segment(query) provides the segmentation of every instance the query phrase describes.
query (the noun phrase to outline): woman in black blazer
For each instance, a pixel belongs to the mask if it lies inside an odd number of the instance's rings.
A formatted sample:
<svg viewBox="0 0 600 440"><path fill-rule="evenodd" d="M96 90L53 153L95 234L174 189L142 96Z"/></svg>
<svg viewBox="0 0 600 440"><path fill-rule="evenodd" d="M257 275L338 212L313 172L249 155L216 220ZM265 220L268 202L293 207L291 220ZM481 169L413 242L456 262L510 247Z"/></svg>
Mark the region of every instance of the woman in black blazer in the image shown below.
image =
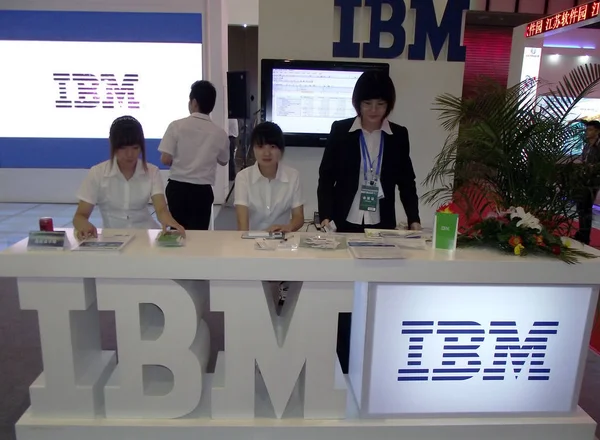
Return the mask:
<svg viewBox="0 0 600 440"><path fill-rule="evenodd" d="M414 169L411 162L408 132L406 128L388 121L387 117L393 109L396 97L394 84L389 76L381 72L367 71L358 79L353 93L352 102L358 117L334 122L327 143L319 171L318 198L319 213L323 226L328 226L332 220L338 232L364 232L365 227L376 229L394 229L397 225L395 211L395 188L398 187L410 230L421 230ZM370 197L373 205L361 204L361 194L366 186L372 188L365 196Z"/></svg>
<svg viewBox="0 0 600 440"><path fill-rule="evenodd" d="M334 122L319 170L318 203L322 226L334 226L337 232L364 232L365 228L382 229L395 229L397 225L395 210L395 188L398 187L410 230L421 230L414 169L411 162L408 132L406 128L389 122L387 118L394 108L396 96L394 84L389 76L380 72L370 71L362 74L356 83L353 93L352 102L358 117ZM351 318L351 313L342 313L338 323L338 343L337 350L343 372L348 374Z"/></svg>

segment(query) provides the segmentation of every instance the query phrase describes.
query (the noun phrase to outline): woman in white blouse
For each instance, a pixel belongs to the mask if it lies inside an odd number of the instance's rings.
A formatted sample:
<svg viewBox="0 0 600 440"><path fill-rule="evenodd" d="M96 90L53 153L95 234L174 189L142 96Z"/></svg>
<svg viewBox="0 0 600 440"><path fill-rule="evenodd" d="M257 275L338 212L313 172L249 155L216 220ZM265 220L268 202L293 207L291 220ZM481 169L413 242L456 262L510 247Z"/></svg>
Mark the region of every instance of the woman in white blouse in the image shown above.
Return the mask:
<svg viewBox="0 0 600 440"><path fill-rule="evenodd" d="M78 194L79 204L73 220L73 224L79 239L98 236L96 227L88 220L95 206L98 205L103 219L103 228L112 229L154 229L159 226L153 219L148 208L148 202L152 201L158 219L164 229L171 227L184 234L184 230L172 217L167 207L162 180L158 168L146 162L145 139L141 124L132 116L124 116L116 119L111 126L109 135L110 147L110 159L92 167L80 188Z"/></svg>
<svg viewBox="0 0 600 440"><path fill-rule="evenodd" d="M271 122L263 122L254 128L251 138L251 142L256 160L255 165L247 168L238 173L235 180L235 201L238 230L245 231L256 231L260 230L290 232L299 230L304 224L304 211L298 171L280 162L285 148L283 134L279 126Z"/></svg>
<svg viewBox="0 0 600 440"><path fill-rule="evenodd" d="M285 148L282 130L279 126L271 122L265 122L256 126L251 137L251 142L256 160L255 165L247 168L238 173L235 180L235 202L238 230L245 231L270 231L293 232L299 230L304 224L304 211L298 171L281 163L281 159ZM289 290L296 295L300 291L299 283L277 282L264 282L264 286L272 295L275 302L282 308Z"/></svg>

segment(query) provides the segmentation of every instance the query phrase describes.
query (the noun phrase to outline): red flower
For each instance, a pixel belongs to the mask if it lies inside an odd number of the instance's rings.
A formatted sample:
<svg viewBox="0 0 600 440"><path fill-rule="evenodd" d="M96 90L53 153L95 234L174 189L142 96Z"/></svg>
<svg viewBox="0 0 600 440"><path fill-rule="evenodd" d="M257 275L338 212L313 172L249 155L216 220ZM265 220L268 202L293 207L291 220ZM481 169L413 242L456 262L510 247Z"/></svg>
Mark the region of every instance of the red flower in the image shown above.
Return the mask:
<svg viewBox="0 0 600 440"><path fill-rule="evenodd" d="M451 203L447 203L439 207L437 211L439 213L454 214L455 212L451 209L452 203L450 202Z"/></svg>
<svg viewBox="0 0 600 440"><path fill-rule="evenodd" d="M513 248L523 243L521 237L517 236L512 236L509 240L509 245L513 247Z"/></svg>
<svg viewBox="0 0 600 440"><path fill-rule="evenodd" d="M561 247L558 245L553 245L551 251L552 249L552 253L556 255L560 255L562 251Z"/></svg>
<svg viewBox="0 0 600 440"><path fill-rule="evenodd" d="M541 235L538 235L534 236L536 243L538 246L545 246L545 244L542 236Z"/></svg>

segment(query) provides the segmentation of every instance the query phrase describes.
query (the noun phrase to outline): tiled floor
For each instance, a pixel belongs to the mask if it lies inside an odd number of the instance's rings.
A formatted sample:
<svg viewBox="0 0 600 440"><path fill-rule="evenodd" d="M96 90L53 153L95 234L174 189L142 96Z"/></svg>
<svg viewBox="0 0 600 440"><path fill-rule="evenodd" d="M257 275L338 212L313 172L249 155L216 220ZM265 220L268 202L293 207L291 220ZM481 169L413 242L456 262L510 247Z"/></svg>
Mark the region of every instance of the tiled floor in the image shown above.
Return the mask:
<svg viewBox="0 0 600 440"><path fill-rule="evenodd" d="M17 203L0 203L0 250L12 245L27 236L30 231L39 230L39 217L52 217L55 228L64 227L70 227L72 224L72 219L76 209L76 205L72 204L39 204ZM94 224L101 226L101 218L97 209L92 215L91 219Z"/></svg>

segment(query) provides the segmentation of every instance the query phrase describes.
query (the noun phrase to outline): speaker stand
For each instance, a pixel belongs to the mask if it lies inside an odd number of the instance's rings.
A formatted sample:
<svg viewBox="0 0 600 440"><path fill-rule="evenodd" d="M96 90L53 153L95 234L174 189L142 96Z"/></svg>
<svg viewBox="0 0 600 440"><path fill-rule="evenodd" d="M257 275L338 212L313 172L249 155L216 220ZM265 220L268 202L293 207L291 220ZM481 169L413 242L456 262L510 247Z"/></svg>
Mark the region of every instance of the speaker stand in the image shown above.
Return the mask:
<svg viewBox="0 0 600 440"><path fill-rule="evenodd" d="M240 171L244 170L248 166L247 159L250 147L251 147L250 142L252 132L257 123L261 122L262 118L262 110L260 109L252 115L252 128L249 135L247 128L248 117L244 118L244 133L242 145L243 149L242 167L241 167ZM229 191L224 204L227 204L230 198L233 193L235 186L235 179L233 184Z"/></svg>
<svg viewBox="0 0 600 440"><path fill-rule="evenodd" d="M235 181L234 181L225 200L225 206L228 203L229 199L231 196L234 190L235 186Z"/></svg>

